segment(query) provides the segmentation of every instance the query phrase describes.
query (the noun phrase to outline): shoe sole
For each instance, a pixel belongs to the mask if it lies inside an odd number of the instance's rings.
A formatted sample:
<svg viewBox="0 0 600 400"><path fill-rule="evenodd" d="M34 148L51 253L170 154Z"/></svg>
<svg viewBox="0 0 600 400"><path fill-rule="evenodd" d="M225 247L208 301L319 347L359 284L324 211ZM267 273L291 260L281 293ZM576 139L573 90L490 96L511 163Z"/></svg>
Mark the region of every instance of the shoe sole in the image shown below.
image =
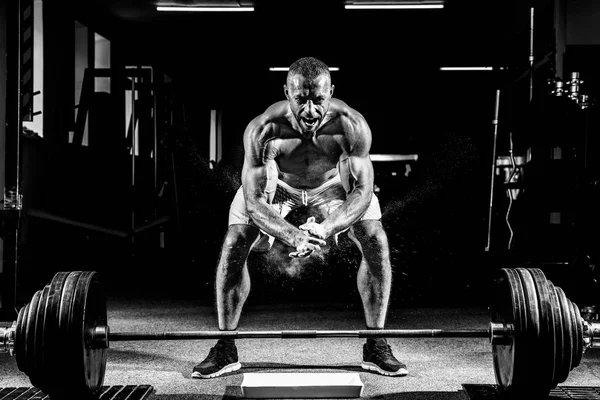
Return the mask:
<svg viewBox="0 0 600 400"><path fill-rule="evenodd" d="M208 379L217 377L221 375L239 370L241 367L241 363L238 362L227 365L220 370L211 374L209 374L205 375L199 372L195 371L192 374L192 378Z"/></svg>
<svg viewBox="0 0 600 400"><path fill-rule="evenodd" d="M369 362L362 362L361 367L366 370L374 371L382 375L389 376L405 376L409 373L408 372L406 368L400 368L399 370L395 371L386 371L382 369L378 366L373 363Z"/></svg>

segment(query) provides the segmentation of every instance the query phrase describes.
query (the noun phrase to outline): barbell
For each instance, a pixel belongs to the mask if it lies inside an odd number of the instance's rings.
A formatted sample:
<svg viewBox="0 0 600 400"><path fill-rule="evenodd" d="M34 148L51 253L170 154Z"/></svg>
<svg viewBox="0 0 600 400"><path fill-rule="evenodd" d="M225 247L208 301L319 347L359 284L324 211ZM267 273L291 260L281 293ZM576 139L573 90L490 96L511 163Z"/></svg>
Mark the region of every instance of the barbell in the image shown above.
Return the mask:
<svg viewBox="0 0 600 400"><path fill-rule="evenodd" d="M488 338L492 346L494 372L499 389L507 398L546 397L550 390L566 380L570 371L580 363L584 350L600 346L600 323L583 320L577 306L566 297L564 291L548 280L540 269L502 268L494 285L494 295L490 310L490 325L485 329L445 330L441 329L363 330L348 330L228 331L137 332L111 332L107 323L106 299L97 273L93 271L58 272L43 289L37 291L30 302L21 308L12 326L0 329L0 350L14 355L18 369L28 375L32 384L55 400L79 396L98 398L103 384L110 341L173 340L194 340L227 338L250 339L279 338L283 339L352 338L384 337L391 338L456 337L475 338Z"/></svg>

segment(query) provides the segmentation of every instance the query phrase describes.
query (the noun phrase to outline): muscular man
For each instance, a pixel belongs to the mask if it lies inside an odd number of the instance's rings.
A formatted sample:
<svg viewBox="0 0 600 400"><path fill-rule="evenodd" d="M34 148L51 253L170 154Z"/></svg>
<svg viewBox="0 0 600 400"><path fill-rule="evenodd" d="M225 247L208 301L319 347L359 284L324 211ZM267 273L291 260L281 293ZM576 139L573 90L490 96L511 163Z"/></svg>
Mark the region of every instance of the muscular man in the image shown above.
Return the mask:
<svg viewBox="0 0 600 400"><path fill-rule="evenodd" d="M388 241L380 220L381 214L378 200L373 193L373 167L370 159L371 131L363 116L342 101L332 97L334 89L328 67L321 61L307 56L291 64L284 89L287 100L275 103L249 123L243 137L245 155L242 173L242 183L230 207L228 231L224 239L216 273L216 300L219 330L236 330L242 309L250 289L250 281L246 260L253 246L265 249L275 238L295 249L289 257L308 257L326 244L325 240L346 230L362 254L357 276L357 284L362 301L367 329L383 329L390 295L392 275ZM206 358L194 368L192 376L198 378L212 378L241 368L233 339L220 339ZM395 358L385 338L370 339L364 344L362 367L386 375L407 375L406 366ZM327 217L319 223L310 217L304 225L297 227L283 219L292 209L306 205L319 210Z"/></svg>

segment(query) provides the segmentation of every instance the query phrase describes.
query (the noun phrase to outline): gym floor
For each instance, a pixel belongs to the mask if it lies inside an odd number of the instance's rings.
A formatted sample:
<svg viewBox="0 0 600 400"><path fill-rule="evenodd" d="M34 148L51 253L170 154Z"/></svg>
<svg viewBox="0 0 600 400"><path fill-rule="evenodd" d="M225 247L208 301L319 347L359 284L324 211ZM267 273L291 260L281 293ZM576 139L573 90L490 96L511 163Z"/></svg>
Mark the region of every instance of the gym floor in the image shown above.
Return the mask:
<svg viewBox="0 0 600 400"><path fill-rule="evenodd" d="M470 339L422 338L418 339L388 339L396 356L407 364L410 374L405 377L386 377L363 371L360 366L363 339L256 339L236 340L242 369L233 374L209 380L191 379L192 367L204 358L215 341L166 341L114 342L110 344L105 381L105 385L152 385L154 389L149 400L179 400L195 398L229 398L242 396L240 386L245 372L358 372L364 385L363 398L432 399L474 399L466 387L487 387L495 385L491 347L487 339L481 338ZM213 308L194 300L160 295L153 297L107 294L109 326L112 332L131 331L217 330L216 318ZM250 304L245 308L239 330L292 330L297 329L334 330L356 330L365 329L361 309L344 304L322 303L268 305ZM489 320L487 307L482 306L425 308L415 306L389 310L387 329L431 328L454 329L487 328ZM567 380L559 387L600 387L600 355L588 350L579 366L571 371ZM7 354L0 354L0 387L18 387L31 386L27 376L19 371L14 360Z"/></svg>

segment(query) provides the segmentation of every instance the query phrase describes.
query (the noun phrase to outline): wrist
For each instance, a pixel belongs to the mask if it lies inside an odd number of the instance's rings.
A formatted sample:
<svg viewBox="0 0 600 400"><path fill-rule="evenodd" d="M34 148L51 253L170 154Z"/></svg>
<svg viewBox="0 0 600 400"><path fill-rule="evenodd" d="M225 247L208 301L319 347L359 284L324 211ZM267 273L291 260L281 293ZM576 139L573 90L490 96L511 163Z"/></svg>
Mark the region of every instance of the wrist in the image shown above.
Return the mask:
<svg viewBox="0 0 600 400"><path fill-rule="evenodd" d="M292 236L291 244L290 245L297 248L299 246L307 242L308 240L308 235L305 231L299 230L296 231L298 232L294 232Z"/></svg>
<svg viewBox="0 0 600 400"><path fill-rule="evenodd" d="M332 236L336 233L331 225L330 225L325 222L324 221L321 225L323 229L324 240L327 239Z"/></svg>

